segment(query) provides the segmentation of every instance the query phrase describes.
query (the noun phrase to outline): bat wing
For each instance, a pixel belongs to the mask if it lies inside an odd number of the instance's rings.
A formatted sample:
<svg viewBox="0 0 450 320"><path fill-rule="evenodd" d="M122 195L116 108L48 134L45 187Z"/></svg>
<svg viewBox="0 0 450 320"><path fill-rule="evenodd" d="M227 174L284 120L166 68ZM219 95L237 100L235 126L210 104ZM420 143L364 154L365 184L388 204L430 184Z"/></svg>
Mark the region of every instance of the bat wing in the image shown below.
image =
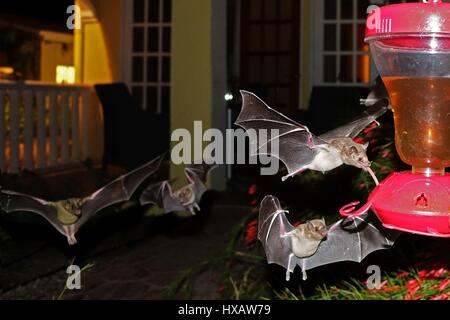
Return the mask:
<svg viewBox="0 0 450 320"><path fill-rule="evenodd" d="M162 182L156 183L148 186L142 194L140 198L140 203L143 205L150 203L154 203L159 207L164 210L165 213L184 210L184 208L181 204L177 199L173 197L172 193L172 189L168 180Z"/></svg>
<svg viewBox="0 0 450 320"><path fill-rule="evenodd" d="M349 137L353 139L357 137L360 132L365 128L388 110L389 102L386 98L378 101L374 104L367 108L367 110L365 111L354 120L347 124L332 130L318 137L327 142L331 140L336 138Z"/></svg>
<svg viewBox="0 0 450 320"><path fill-rule="evenodd" d="M383 99L389 99L389 95L385 85L380 76L379 75L376 79L376 83L375 83L366 99L361 99L361 104L363 104L368 107L374 104L380 100Z"/></svg>
<svg viewBox="0 0 450 320"><path fill-rule="evenodd" d="M292 252L291 241L289 236L285 235L294 230L294 227L290 224L285 215L286 211L282 209L279 201L276 197L270 196L266 196L260 204L258 228L258 238L261 242L265 251L267 260L269 264L277 264L289 270L289 257Z"/></svg>
<svg viewBox="0 0 450 320"><path fill-rule="evenodd" d="M202 182L206 183L209 172L217 167L217 165L215 164L208 164L204 162L200 164L193 164L186 167L185 171L188 178L189 180L193 174L194 175L199 178Z"/></svg>
<svg viewBox="0 0 450 320"><path fill-rule="evenodd" d="M325 143L311 133L307 127L292 120L282 114L271 108L255 95L246 91L241 91L243 102L242 110L236 121L236 125L240 126L246 130L249 136L252 155L261 154L265 154L276 157L284 163L288 170L290 176L304 170L307 165L311 163L319 151L313 146ZM261 136L260 128L267 131L266 137ZM270 131L275 129L279 131L276 135L272 136ZM278 148L274 144L278 143Z"/></svg>
<svg viewBox="0 0 450 320"><path fill-rule="evenodd" d="M61 233L65 236L65 232L57 216L57 211L51 202L35 197L20 193L6 190L2 190L0 193L0 205L2 210L6 212L27 211L32 212L38 214L43 217L49 222Z"/></svg>
<svg viewBox="0 0 450 320"><path fill-rule="evenodd" d="M161 156L128 173L121 176L115 180L98 190L88 197L82 208L82 216L76 224L76 230L89 219L93 215L100 210L108 206L121 202L129 200L138 187L151 175L159 169L163 156Z"/></svg>
<svg viewBox="0 0 450 320"><path fill-rule="evenodd" d="M207 188L205 184L207 179L208 173L212 170L218 166L214 164L212 166L205 163L196 165L191 165L185 168L185 174L187 179L191 185L195 195L196 202L199 203L203 195L207 190Z"/></svg>
<svg viewBox="0 0 450 320"><path fill-rule="evenodd" d="M325 240L323 240L315 254L307 258L297 258L297 263L301 268L303 272L316 267L342 261L349 261L360 262L368 255L374 251L391 248L397 238L401 233L383 228L380 222L375 215L368 214L360 217L352 217L339 221L330 227Z"/></svg>

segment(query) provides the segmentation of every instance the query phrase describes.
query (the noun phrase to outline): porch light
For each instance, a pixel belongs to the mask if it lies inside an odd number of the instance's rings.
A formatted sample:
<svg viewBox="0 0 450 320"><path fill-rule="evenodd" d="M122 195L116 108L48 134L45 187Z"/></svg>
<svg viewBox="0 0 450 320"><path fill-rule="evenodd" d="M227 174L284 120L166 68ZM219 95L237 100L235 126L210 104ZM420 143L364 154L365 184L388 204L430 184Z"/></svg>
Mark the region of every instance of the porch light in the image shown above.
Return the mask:
<svg viewBox="0 0 450 320"><path fill-rule="evenodd" d="M61 84L74 84L75 82L75 67L71 66L58 65L56 68L56 83Z"/></svg>

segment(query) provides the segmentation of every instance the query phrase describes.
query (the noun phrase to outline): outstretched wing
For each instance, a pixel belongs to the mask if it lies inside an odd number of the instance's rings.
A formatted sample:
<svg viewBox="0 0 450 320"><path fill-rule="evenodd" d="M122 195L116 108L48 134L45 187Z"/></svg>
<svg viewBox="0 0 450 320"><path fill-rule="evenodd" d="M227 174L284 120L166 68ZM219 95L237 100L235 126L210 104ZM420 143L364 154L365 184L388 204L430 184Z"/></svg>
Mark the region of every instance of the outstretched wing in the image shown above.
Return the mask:
<svg viewBox="0 0 450 320"><path fill-rule="evenodd" d="M82 208L82 216L76 224L76 230L93 215L100 210L108 206L121 202L129 200L138 187L151 175L159 169L163 156L161 156L128 173L121 176L115 180L98 190L88 197Z"/></svg>
<svg viewBox="0 0 450 320"><path fill-rule="evenodd" d="M185 209L179 201L173 196L171 187L169 181L165 181L152 184L145 189L140 198L140 203L143 205L150 203L154 203L159 207L166 213L177 211L181 211Z"/></svg>
<svg viewBox="0 0 450 320"><path fill-rule="evenodd" d="M139 200L141 205L144 205L152 203L155 204L161 208L165 207L164 206L163 199L163 195L166 193L171 193L171 188L168 180L164 180L166 181L159 182L152 184L149 185L142 193Z"/></svg>
<svg viewBox="0 0 450 320"><path fill-rule="evenodd" d="M32 212L38 214L43 217L49 222L61 233L65 236L65 233L61 223L60 222L57 217L57 212L56 208L52 204L52 203L42 199L28 195L12 191L4 190L0 190L0 206L2 210L6 212L27 211Z"/></svg>
<svg viewBox="0 0 450 320"><path fill-rule="evenodd" d="M374 251L391 248L397 238L401 232L385 229L375 215L369 214L360 217L352 217L341 220L330 227L325 240L321 242L317 251L313 256L306 258L296 258L296 262L301 268L303 272L310 269L320 266L343 261L349 261L360 262L367 256Z"/></svg>
<svg viewBox="0 0 450 320"><path fill-rule="evenodd" d="M349 123L340 127L339 127L319 136L323 140L328 142L333 139L338 138L349 137L353 139L357 137L360 132L365 128L388 110L389 102L386 98L378 101L374 104L369 107L360 115L355 119Z"/></svg>
<svg viewBox="0 0 450 320"><path fill-rule="evenodd" d="M200 163L202 164L192 164L186 167L185 169L187 176L188 180L189 179L194 175L198 177L202 182L206 183L209 172L217 167L217 164L208 164L204 162Z"/></svg>
<svg viewBox="0 0 450 320"><path fill-rule="evenodd" d="M195 193L195 198L197 203L199 203L203 195L207 190L206 184L207 177L210 171L218 166L215 164L210 165L203 162L202 164L193 164L186 167L185 170L186 177L190 184L191 184L192 188Z"/></svg>
<svg viewBox="0 0 450 320"><path fill-rule="evenodd" d="M325 143L312 134L307 127L292 120L271 108L255 95L246 91L241 91L243 102L242 110L235 123L246 130L249 137L252 155L261 154L266 154L276 157L282 161L288 169L289 175L293 175L301 171L312 162L319 151L314 146ZM265 136L263 136L261 130L265 130ZM277 130L277 133L271 132L271 130Z"/></svg>
<svg viewBox="0 0 450 320"><path fill-rule="evenodd" d="M272 263L277 264L287 269L289 268L289 258L292 252L291 240L287 234L294 230L294 227L290 224L285 215L286 211L282 209L278 199L273 196L266 196L263 200L260 205L258 224L258 238L261 242L265 251L267 260L269 264Z"/></svg>

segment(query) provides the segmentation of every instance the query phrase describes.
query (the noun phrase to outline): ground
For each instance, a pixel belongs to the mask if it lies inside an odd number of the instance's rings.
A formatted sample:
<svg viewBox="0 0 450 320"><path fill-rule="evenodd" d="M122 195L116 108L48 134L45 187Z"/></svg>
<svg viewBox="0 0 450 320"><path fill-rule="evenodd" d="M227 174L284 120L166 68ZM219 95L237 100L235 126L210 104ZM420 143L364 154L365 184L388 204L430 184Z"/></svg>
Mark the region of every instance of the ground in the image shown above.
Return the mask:
<svg viewBox="0 0 450 320"><path fill-rule="evenodd" d="M111 211L101 214L99 218L81 229L77 236L79 243L74 247L69 247L64 237L44 223L36 226L28 224L22 225L6 220L7 232L14 234L14 238L2 241L0 249L2 262L0 277L1 299L154 299L170 297L170 287L179 277L222 253L228 241L231 229L245 217L249 210L244 201L239 201L239 195L220 194L213 192L206 195L202 204L205 209L196 216L181 218L171 214L158 217L146 216L143 209L137 206L118 212ZM211 299L218 298L218 274L206 269L195 276L189 296L200 299ZM81 267L93 264L92 268L82 273L82 290L66 291L62 294L67 277L66 268L73 261ZM42 231L42 235L26 233L32 227Z"/></svg>

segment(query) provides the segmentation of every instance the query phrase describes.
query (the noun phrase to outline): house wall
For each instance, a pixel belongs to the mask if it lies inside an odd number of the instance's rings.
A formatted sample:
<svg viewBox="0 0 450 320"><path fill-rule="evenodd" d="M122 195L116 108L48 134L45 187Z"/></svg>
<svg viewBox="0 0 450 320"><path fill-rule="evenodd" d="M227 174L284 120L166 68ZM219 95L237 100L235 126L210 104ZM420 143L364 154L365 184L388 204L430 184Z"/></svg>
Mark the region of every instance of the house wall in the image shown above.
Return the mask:
<svg viewBox="0 0 450 320"><path fill-rule="evenodd" d="M191 136L196 139L200 138L193 135L193 127L194 121L202 121L203 130L210 128L224 128L226 122L224 101L223 97L225 90L226 69L220 74L214 73L215 68L220 68L220 58L224 64L227 59L221 58L219 50L226 51L226 47L218 42L221 37L224 43L226 39L226 33L220 37L214 38L217 32L221 33L226 26L217 19L226 18L225 10L220 16L213 13L217 10L223 10L224 6L217 5L222 1L218 1L213 5L211 0L197 0L193 1L173 0L172 33L171 107L171 129L185 128L191 132ZM212 183L213 187L219 189L224 187L224 173L223 168L217 168ZM171 174L172 178L184 176L183 166L172 165ZM213 17L215 18L213 26Z"/></svg>
<svg viewBox="0 0 450 320"><path fill-rule="evenodd" d="M80 6L82 11L82 30L75 30L75 58L76 64L81 70L77 81L87 84L123 81L122 69L123 37L123 26L125 22L124 7L125 0L76 0L76 4Z"/></svg>
<svg viewBox="0 0 450 320"><path fill-rule="evenodd" d="M224 97L226 86L226 0L197 0L193 1L173 0L172 9L171 104L171 129L185 128L192 132L194 120L202 120L204 130L214 127L224 130L226 122L226 111ZM80 71L77 78L80 83L89 84L103 82L126 81L123 68L126 64L124 27L127 22L126 18L127 6L124 0L76 0L83 10L82 29L75 32L75 64ZM222 168L215 171L212 180L214 188L221 189L225 184L225 172ZM184 175L183 166L171 166L171 177L179 177ZM183 183L182 179L177 180Z"/></svg>
<svg viewBox="0 0 450 320"><path fill-rule="evenodd" d="M121 11L118 7L122 4L122 0L76 0L75 4L80 6L81 10L81 29L74 31L74 62L76 70L76 78L78 83L89 85L101 83L108 83L120 80L118 69L120 68L119 57L117 52L120 51L120 23ZM93 91L91 107L89 111L90 127L90 148L93 159L97 161L101 160L103 153L103 117L101 105Z"/></svg>
<svg viewBox="0 0 450 320"><path fill-rule="evenodd" d="M74 66L73 36L69 34L63 34L52 32L40 32L41 39L40 60L40 80L46 82L55 82L56 78L56 66L61 65Z"/></svg>

